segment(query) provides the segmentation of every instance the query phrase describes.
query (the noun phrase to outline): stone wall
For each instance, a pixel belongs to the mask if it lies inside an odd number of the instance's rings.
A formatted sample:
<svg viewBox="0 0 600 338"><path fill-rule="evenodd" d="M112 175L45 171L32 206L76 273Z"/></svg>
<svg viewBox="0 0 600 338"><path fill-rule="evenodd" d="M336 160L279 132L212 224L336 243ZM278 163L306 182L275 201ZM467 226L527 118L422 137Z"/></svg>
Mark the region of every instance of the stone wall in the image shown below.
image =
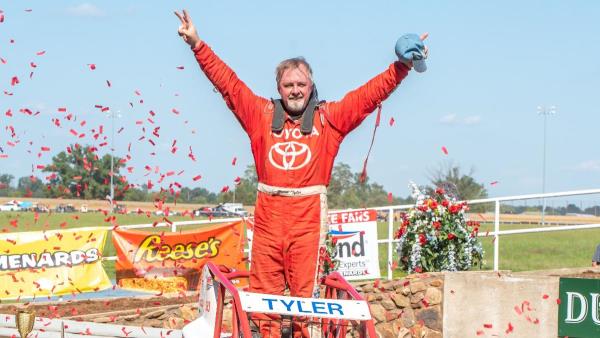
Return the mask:
<svg viewBox="0 0 600 338"><path fill-rule="evenodd" d="M423 338L442 338L443 322L442 324L443 315L442 311L443 297L444 275L439 273L410 275L405 278L389 281L383 280L353 283L357 289L369 303L377 331L384 338L410 338L414 337Z"/></svg>

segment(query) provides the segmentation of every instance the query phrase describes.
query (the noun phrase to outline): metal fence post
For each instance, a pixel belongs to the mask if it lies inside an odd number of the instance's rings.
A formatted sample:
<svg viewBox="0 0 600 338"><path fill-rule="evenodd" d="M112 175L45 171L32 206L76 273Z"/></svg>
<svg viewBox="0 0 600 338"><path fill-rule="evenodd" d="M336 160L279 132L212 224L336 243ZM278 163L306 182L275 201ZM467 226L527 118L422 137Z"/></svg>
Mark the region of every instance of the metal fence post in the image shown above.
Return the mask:
<svg viewBox="0 0 600 338"><path fill-rule="evenodd" d="M494 227L494 271L498 271L499 267L499 242L500 220L500 201L496 199L495 204Z"/></svg>
<svg viewBox="0 0 600 338"><path fill-rule="evenodd" d="M388 211L388 249L387 272L387 279L390 280L393 278L392 266L393 260L393 253L392 249L393 234L394 216L393 214L394 210L391 206Z"/></svg>

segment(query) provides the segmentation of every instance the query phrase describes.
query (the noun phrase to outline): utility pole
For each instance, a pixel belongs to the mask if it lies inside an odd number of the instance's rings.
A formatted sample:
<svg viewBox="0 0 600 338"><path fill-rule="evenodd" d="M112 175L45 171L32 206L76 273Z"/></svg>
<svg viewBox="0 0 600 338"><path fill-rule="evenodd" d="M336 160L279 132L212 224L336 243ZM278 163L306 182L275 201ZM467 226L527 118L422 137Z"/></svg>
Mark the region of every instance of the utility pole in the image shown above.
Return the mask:
<svg viewBox="0 0 600 338"><path fill-rule="evenodd" d="M543 139L543 154L542 187L542 194L545 194L546 176L546 150L547 128L547 116L556 114L556 107L554 106L547 107L543 106L537 106L538 114L543 116L544 120ZM546 200L544 197L542 200L542 209L541 218L542 226L546 225L545 224L544 215L545 217Z"/></svg>
<svg viewBox="0 0 600 338"><path fill-rule="evenodd" d="M114 152L115 148L114 141L115 136L114 129L114 121L115 117L120 118L121 116L120 111L115 112L109 109L107 116L111 118L111 151L110 156L111 160L110 177L110 213L113 213L114 209L114 179L113 181L114 173Z"/></svg>

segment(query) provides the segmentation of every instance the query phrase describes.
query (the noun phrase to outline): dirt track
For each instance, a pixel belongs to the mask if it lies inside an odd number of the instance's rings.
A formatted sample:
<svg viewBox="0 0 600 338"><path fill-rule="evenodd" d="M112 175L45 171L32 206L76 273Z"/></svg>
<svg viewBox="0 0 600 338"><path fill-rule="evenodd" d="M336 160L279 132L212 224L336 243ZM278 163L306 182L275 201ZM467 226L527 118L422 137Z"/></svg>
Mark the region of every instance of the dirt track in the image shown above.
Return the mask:
<svg viewBox="0 0 600 338"><path fill-rule="evenodd" d="M0 197L0 204L14 199L22 201L36 202L40 204L45 205L52 209L61 204L72 204L78 211L82 205L87 205L88 209L92 210L103 209L109 209L109 202L104 200L92 200L70 199L57 199L35 198L14 198ZM154 211L156 208L153 202L123 201L118 201L118 204L123 204L129 209L133 210L139 208L145 211ZM205 207L211 205L189 204L185 204L179 203L175 204L171 203L165 203L164 205L169 207L170 209L179 211L196 209L200 207Z"/></svg>
<svg viewBox="0 0 600 338"><path fill-rule="evenodd" d="M82 205L87 205L89 210L106 210L110 207L107 201L99 200L59 199L29 198L17 198L17 200L35 202L54 208L60 204L72 204L78 211ZM545 215L545 221L551 223L574 224L579 224L600 223L600 217L591 216L575 216ZM501 222L541 223L541 218L540 214L503 214L499 217ZM125 201L120 201L117 203L125 205L128 210L137 210L138 208L144 211L154 211L157 209L153 202ZM169 209L181 212L186 210L191 211L203 207L211 207L216 205L207 204L165 203L163 207L169 207ZM472 220L483 222L494 222L494 213L473 213L469 215ZM16 198L0 197L0 204ZM254 206L243 206L248 212L253 213Z"/></svg>

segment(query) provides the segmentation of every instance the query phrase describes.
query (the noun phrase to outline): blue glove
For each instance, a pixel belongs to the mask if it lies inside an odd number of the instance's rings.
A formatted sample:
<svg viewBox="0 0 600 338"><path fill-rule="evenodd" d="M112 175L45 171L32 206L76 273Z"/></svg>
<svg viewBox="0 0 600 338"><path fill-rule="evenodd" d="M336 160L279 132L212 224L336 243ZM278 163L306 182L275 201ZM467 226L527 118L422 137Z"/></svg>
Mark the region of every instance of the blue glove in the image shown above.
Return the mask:
<svg viewBox="0 0 600 338"><path fill-rule="evenodd" d="M423 42L417 34L405 34L397 40L395 47L395 52L398 57L401 61L406 62L412 61L415 71L420 72L425 72L427 68L425 61L425 53L424 49L425 47Z"/></svg>

